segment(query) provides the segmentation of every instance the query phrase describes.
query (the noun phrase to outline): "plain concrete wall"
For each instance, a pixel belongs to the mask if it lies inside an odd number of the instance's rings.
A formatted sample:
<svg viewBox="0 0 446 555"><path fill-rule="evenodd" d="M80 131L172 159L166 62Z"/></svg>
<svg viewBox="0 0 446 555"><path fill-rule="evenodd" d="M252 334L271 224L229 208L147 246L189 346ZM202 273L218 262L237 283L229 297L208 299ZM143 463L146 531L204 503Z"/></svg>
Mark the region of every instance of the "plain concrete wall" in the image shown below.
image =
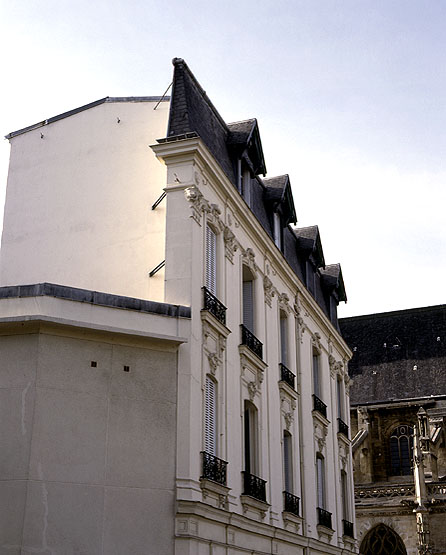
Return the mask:
<svg viewBox="0 0 446 555"><path fill-rule="evenodd" d="M173 553L176 412L177 352L156 350L148 344L146 348L113 340L89 340L86 331L83 338L61 334L60 329L57 335L38 333L0 336L0 555L42 553L91 555L156 554Z"/></svg>
<svg viewBox="0 0 446 555"><path fill-rule="evenodd" d="M166 135L169 102L164 101L154 110L157 102L107 102L12 138L0 262L0 285L11 285L47 282L152 300L164 301L164 276L163 270L150 279L148 273L164 259L165 201L152 211L151 206L162 193L167 172L148 146Z"/></svg>

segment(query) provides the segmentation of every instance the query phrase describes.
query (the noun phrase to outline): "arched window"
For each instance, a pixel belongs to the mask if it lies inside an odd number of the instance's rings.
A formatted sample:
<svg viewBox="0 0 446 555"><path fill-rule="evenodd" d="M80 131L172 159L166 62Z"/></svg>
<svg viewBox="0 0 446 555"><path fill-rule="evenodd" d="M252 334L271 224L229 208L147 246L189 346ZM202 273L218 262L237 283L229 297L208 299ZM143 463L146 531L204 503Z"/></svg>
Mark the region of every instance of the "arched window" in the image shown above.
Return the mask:
<svg viewBox="0 0 446 555"><path fill-rule="evenodd" d="M406 425L399 425L392 433L390 437L390 475L397 476L410 475L412 471L411 467L413 455L413 427Z"/></svg>
<svg viewBox="0 0 446 555"><path fill-rule="evenodd" d="M371 530L368 533L361 544L360 551L361 555L408 555L403 542L399 536L390 528L383 524L379 524Z"/></svg>

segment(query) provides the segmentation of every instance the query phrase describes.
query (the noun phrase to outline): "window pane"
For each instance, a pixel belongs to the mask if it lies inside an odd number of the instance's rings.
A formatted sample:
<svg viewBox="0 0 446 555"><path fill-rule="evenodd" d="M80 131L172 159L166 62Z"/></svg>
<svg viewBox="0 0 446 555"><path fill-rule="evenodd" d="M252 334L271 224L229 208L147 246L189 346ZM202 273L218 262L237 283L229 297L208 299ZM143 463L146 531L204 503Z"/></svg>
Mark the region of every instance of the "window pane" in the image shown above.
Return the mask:
<svg viewBox="0 0 446 555"><path fill-rule="evenodd" d="M283 442L284 465L285 491L292 493L293 491L292 453L292 436L288 432L284 432Z"/></svg>

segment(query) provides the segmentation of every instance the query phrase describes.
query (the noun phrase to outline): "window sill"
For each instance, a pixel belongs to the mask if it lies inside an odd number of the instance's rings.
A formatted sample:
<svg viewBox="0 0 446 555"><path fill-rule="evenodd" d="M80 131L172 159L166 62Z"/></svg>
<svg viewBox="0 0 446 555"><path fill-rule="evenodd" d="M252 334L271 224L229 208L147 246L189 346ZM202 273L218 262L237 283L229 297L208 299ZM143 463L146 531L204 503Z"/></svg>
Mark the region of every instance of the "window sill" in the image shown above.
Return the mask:
<svg viewBox="0 0 446 555"><path fill-rule="evenodd" d="M231 488L205 478L200 478L200 486L202 490L203 501L206 503L218 508L226 510L228 509L228 495Z"/></svg>
<svg viewBox="0 0 446 555"><path fill-rule="evenodd" d="M330 423L330 421L322 415L319 411L315 410L312 411L313 418L319 422L321 424L326 427L328 427Z"/></svg>
<svg viewBox="0 0 446 555"><path fill-rule="evenodd" d="M323 525L319 524L317 525L317 529L318 535L320 540L330 541L334 533L334 530Z"/></svg>
<svg viewBox="0 0 446 555"><path fill-rule="evenodd" d="M253 497L246 495L241 495L240 499L244 515L250 518L254 518L256 520L260 519L263 520L270 506L268 503L261 501Z"/></svg>
<svg viewBox="0 0 446 555"><path fill-rule="evenodd" d="M299 533L302 527L303 522L303 518L287 511L283 511L282 516L285 529L291 532L295 533Z"/></svg>
<svg viewBox="0 0 446 555"><path fill-rule="evenodd" d="M281 391L290 397L295 400L297 400L298 396L298 392L294 389L286 382L282 380L281 379L278 383L280 392Z"/></svg>
<svg viewBox="0 0 446 555"><path fill-rule="evenodd" d="M202 309L201 312L201 318L202 322L207 324L212 327L215 331L226 339L231 332L232 331L223 324L208 310Z"/></svg>

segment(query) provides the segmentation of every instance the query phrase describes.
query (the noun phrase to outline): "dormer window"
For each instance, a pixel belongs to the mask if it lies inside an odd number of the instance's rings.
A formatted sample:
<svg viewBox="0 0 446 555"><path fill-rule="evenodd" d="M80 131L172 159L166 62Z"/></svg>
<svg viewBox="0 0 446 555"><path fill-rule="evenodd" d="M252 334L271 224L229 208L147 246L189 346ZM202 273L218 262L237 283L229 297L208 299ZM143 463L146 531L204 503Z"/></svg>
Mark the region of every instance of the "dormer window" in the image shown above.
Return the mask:
<svg viewBox="0 0 446 555"><path fill-rule="evenodd" d="M279 249L282 250L283 236L283 234L281 216L278 212L274 212L273 217L273 228L274 242Z"/></svg>
<svg viewBox="0 0 446 555"><path fill-rule="evenodd" d="M243 170L243 166L242 165L241 184L241 193L248 206L251 206L251 176L249 170L245 168Z"/></svg>

